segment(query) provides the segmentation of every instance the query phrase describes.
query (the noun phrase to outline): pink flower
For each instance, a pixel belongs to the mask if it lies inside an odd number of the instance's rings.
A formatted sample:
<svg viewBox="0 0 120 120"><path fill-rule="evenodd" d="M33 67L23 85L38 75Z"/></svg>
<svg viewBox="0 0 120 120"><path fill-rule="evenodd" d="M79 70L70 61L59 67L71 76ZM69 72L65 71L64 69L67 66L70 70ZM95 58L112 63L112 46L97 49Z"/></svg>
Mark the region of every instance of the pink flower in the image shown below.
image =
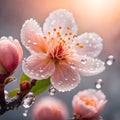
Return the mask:
<svg viewBox="0 0 120 120"><path fill-rule="evenodd" d="M12 37L7 37L9 38L5 37L1 37L0 40L0 78L4 77L5 76L9 75L15 70L19 63L22 57L23 53L22 49L18 41L18 40L15 39L14 41Z"/></svg>
<svg viewBox="0 0 120 120"><path fill-rule="evenodd" d="M67 110L65 106L60 100L50 97L46 97L41 99L40 100L35 106L33 110L33 120L66 120L68 116L68 114Z"/></svg>
<svg viewBox="0 0 120 120"><path fill-rule="evenodd" d="M30 20L26 20L22 28L21 33L21 39L24 46L29 50L31 54L23 63L22 67L24 72L30 77L34 79L42 80L48 78L49 76L52 84L57 90L62 91L69 91L77 86L80 82L80 75L87 76L95 75L104 71L105 67L103 62L95 58L94 57L98 56L101 51L103 46L102 44L102 40L97 34L93 33L85 33L81 35L76 35L77 31L77 27L75 23L75 21L71 13L64 9L60 9L53 12L49 15L45 22L43 26L43 33L41 28L35 20L31 18Z"/></svg>
<svg viewBox="0 0 120 120"><path fill-rule="evenodd" d="M95 117L98 117L103 110L105 105L107 101L105 96L103 92L101 91L97 91L93 89L89 89L87 90L81 91L76 94L73 98L72 104L73 106L74 111L80 118L84 120L84 119L86 120L86 119L90 120L94 119L93 120L97 118Z"/></svg>

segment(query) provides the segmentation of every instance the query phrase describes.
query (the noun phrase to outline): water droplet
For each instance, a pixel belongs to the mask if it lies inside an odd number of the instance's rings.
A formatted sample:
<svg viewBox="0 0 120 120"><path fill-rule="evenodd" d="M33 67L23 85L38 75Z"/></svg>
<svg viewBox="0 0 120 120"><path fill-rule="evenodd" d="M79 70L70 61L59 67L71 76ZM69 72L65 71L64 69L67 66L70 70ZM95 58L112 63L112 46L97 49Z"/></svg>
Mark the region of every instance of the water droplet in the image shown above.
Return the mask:
<svg viewBox="0 0 120 120"><path fill-rule="evenodd" d="M7 101L8 97L8 91L6 90L4 90L5 98Z"/></svg>
<svg viewBox="0 0 120 120"><path fill-rule="evenodd" d="M27 94L23 101L23 107L26 108L30 108L31 107L34 102L35 104L35 98L34 94L30 92L30 93Z"/></svg>
<svg viewBox="0 0 120 120"><path fill-rule="evenodd" d="M102 79L98 79L95 83L96 90L97 89L101 89L103 84L103 80Z"/></svg>
<svg viewBox="0 0 120 120"><path fill-rule="evenodd" d="M69 78L65 78L66 82L68 79Z"/></svg>
<svg viewBox="0 0 120 120"><path fill-rule="evenodd" d="M110 66L115 62L114 56L110 55L110 57L109 55L106 61L106 64Z"/></svg>
<svg viewBox="0 0 120 120"><path fill-rule="evenodd" d="M33 45L37 45L37 42L33 42Z"/></svg>
<svg viewBox="0 0 120 120"><path fill-rule="evenodd" d="M32 41L30 40L26 41L29 43Z"/></svg>
<svg viewBox="0 0 120 120"><path fill-rule="evenodd" d="M24 110L23 115L25 117L29 116L28 115L28 110Z"/></svg>
<svg viewBox="0 0 120 120"><path fill-rule="evenodd" d="M49 93L52 97L56 92L56 90L53 86L49 88Z"/></svg>
<svg viewBox="0 0 120 120"><path fill-rule="evenodd" d="M82 58L81 61L82 64L86 64L87 63L87 59L86 58Z"/></svg>
<svg viewBox="0 0 120 120"><path fill-rule="evenodd" d="M42 75L40 76L43 78L46 76Z"/></svg>
<svg viewBox="0 0 120 120"><path fill-rule="evenodd" d="M69 66L74 70L77 68L73 65Z"/></svg>
<svg viewBox="0 0 120 120"><path fill-rule="evenodd" d="M43 71L43 69L38 70L42 73Z"/></svg>

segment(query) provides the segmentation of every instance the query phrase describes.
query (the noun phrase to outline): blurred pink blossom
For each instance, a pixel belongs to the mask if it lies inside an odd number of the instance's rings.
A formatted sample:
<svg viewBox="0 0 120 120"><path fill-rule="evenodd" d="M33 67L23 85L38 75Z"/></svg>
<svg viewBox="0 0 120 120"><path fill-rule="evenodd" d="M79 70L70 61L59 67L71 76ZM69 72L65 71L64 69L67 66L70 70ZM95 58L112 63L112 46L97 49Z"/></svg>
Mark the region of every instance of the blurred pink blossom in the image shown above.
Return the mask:
<svg viewBox="0 0 120 120"><path fill-rule="evenodd" d="M69 91L74 88L79 84L80 80L80 75L86 76L90 76L95 75L100 73L105 70L104 62L94 57L98 56L102 50L103 47L102 42L102 38L100 38L97 34L93 33L85 33L81 35L76 35L77 31L77 27L74 18L71 13L64 9L60 9L50 13L43 26L43 31L36 21L34 19L26 20L24 24L23 25L21 32L21 39L23 44L31 53L31 54L27 59L23 61L23 63L22 67L24 72L30 77L34 79L38 79L41 80L50 77L51 82L52 84L57 90L62 91Z"/></svg>
<svg viewBox="0 0 120 120"><path fill-rule="evenodd" d="M90 89L82 91L81 91L76 94L73 98L73 99L72 103L74 111L77 116L79 116L80 119L87 120L101 119L102 118L98 117L103 110L107 101L105 96L103 92L99 90L100 91L93 90L95 89Z"/></svg>
<svg viewBox="0 0 120 120"><path fill-rule="evenodd" d="M7 37L9 38L5 37L1 37L0 40L0 77L2 80L2 77L9 75L13 72L14 72L14 71L20 62L21 58L22 60L23 53L22 49L18 41L18 40L15 39L14 41L12 37Z"/></svg>
<svg viewBox="0 0 120 120"><path fill-rule="evenodd" d="M68 117L68 112L65 105L59 100L55 98L50 97L46 97L41 99L40 100L38 103L37 102L34 108L33 109L33 120L66 120Z"/></svg>

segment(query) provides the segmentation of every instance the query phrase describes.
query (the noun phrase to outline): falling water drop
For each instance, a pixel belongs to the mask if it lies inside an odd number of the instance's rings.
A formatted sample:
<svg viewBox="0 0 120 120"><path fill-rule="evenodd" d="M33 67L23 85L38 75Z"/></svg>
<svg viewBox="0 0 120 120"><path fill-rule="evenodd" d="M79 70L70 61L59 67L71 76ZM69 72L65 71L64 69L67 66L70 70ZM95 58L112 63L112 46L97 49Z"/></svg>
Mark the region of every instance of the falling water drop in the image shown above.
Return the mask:
<svg viewBox="0 0 120 120"><path fill-rule="evenodd" d="M23 107L26 108L30 108L31 107L34 102L35 104L35 97L33 93L31 92L27 94L23 101Z"/></svg>
<svg viewBox="0 0 120 120"><path fill-rule="evenodd" d="M28 116L28 110L26 108L23 113L23 116L26 117Z"/></svg>
<svg viewBox="0 0 120 120"><path fill-rule="evenodd" d="M114 56L112 55L108 56L108 58L106 60L106 64L110 66L115 62Z"/></svg>
<svg viewBox="0 0 120 120"><path fill-rule="evenodd" d="M95 83L96 90L97 89L101 89L103 84L103 80L102 79L98 79Z"/></svg>
<svg viewBox="0 0 120 120"><path fill-rule="evenodd" d="M53 86L49 88L49 93L51 96L55 95L56 91L56 90Z"/></svg>

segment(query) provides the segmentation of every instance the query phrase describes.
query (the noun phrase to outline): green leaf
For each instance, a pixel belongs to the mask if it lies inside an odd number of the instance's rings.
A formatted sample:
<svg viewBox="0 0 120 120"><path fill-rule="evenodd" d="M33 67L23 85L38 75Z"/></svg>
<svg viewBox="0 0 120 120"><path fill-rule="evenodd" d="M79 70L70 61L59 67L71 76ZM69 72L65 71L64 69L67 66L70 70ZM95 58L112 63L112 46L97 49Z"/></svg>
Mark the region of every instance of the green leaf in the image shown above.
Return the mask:
<svg viewBox="0 0 120 120"><path fill-rule="evenodd" d="M36 95L37 95L41 93L47 89L49 87L50 83L50 78L47 79L42 80L38 80L35 85L31 90L31 92L35 93L33 94Z"/></svg>
<svg viewBox="0 0 120 120"><path fill-rule="evenodd" d="M29 81L30 83L30 77L28 77L24 72L21 76L20 81L20 83L24 81Z"/></svg>
<svg viewBox="0 0 120 120"><path fill-rule="evenodd" d="M6 85L11 82L16 80L17 79L13 77L9 77L5 79L5 85Z"/></svg>
<svg viewBox="0 0 120 120"><path fill-rule="evenodd" d="M12 98L12 97L16 96L19 91L20 93L20 90L19 89L15 89L13 90L8 93L8 97Z"/></svg>

